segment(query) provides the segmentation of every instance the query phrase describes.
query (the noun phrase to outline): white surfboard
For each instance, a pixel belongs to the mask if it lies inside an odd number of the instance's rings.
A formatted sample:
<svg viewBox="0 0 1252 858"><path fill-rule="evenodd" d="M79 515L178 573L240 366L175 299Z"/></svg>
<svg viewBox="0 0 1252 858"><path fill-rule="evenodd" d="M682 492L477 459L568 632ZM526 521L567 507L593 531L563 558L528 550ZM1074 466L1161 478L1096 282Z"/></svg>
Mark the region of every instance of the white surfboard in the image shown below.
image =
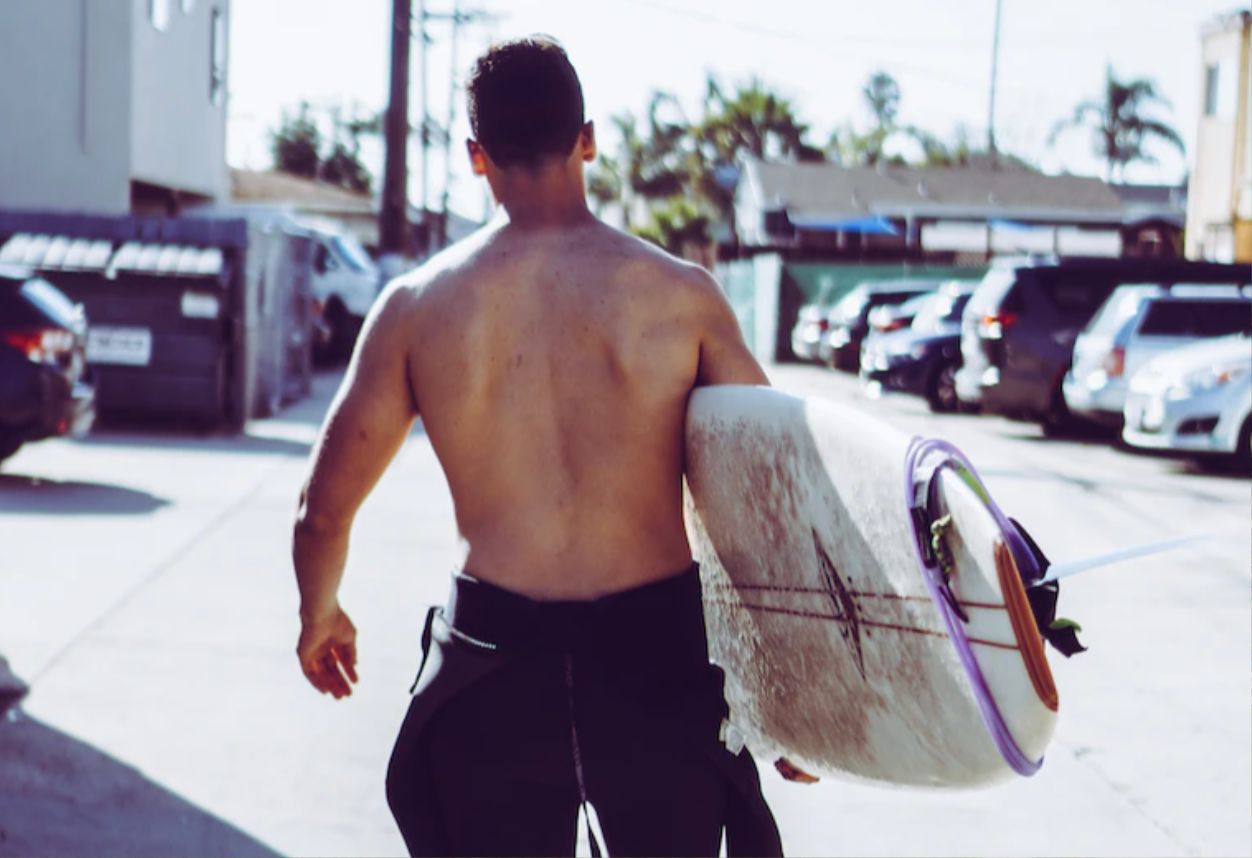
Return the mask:
<svg viewBox="0 0 1252 858"><path fill-rule="evenodd" d="M823 400L798 398L765 388L725 386L695 392L687 416L687 527L702 572L711 657L726 670L731 719L758 756L784 758L806 772L895 784L943 787L985 784L1037 770L1057 720L1058 697L1018 569L1028 563L1020 537L987 496L968 462L951 446L922 445L872 416ZM909 499L930 482L929 496L932 520L951 516L941 539L944 562L929 561L916 539Z"/></svg>

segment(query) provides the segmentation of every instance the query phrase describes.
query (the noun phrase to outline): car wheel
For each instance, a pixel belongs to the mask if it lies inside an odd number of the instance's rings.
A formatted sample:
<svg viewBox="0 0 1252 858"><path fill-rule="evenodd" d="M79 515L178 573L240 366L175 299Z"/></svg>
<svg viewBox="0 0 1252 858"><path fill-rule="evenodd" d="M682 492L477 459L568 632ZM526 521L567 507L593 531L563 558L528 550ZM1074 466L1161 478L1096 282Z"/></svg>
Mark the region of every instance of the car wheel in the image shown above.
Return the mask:
<svg viewBox="0 0 1252 858"><path fill-rule="evenodd" d="M1238 445L1233 457L1236 466L1246 473L1252 466L1252 415L1244 421L1239 434Z"/></svg>
<svg viewBox="0 0 1252 858"><path fill-rule="evenodd" d="M929 386L927 400L932 411L942 413L954 412L960 409L962 404L956 393L955 376L957 369L955 364L948 363L941 366L934 376Z"/></svg>
<svg viewBox="0 0 1252 858"><path fill-rule="evenodd" d="M1063 437L1074 430L1074 418L1069 410L1059 384L1052 395L1048 408L1041 421L1042 432L1047 437Z"/></svg>
<svg viewBox="0 0 1252 858"><path fill-rule="evenodd" d="M351 356L359 326L339 300L333 300L327 305L323 320L330 333L327 342L318 351L316 355L318 362L325 364L343 363Z"/></svg>

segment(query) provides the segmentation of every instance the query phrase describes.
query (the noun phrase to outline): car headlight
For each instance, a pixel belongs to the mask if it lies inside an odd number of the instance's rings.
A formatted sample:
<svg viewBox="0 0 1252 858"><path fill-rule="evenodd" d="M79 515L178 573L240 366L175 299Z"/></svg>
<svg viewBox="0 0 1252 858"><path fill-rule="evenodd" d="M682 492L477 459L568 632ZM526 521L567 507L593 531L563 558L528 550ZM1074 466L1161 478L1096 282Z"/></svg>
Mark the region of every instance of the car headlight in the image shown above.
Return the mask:
<svg viewBox="0 0 1252 858"><path fill-rule="evenodd" d="M1184 399L1221 387L1252 372L1252 367L1248 363L1239 363L1216 365L1199 370L1193 371L1173 380L1166 391L1166 398L1173 400Z"/></svg>

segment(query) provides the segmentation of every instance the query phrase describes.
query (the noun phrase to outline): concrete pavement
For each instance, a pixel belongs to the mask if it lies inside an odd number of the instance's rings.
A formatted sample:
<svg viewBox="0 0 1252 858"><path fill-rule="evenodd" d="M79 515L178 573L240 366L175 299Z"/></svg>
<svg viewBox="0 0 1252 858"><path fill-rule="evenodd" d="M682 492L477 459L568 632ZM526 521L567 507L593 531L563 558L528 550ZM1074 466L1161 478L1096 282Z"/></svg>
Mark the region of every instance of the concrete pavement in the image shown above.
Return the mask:
<svg viewBox="0 0 1252 858"><path fill-rule="evenodd" d="M235 438L103 432L82 443L46 442L24 449L0 471L0 653L32 688L18 719L0 722L0 854L325 855L404 854L383 799L382 775L416 664L424 607L442 600L459 555L446 486L427 440L416 431L368 501L355 529L343 600L360 631L361 685L351 699L336 703L309 690L295 664L296 593L287 554L291 514L310 443L338 379L319 376L313 397ZM1113 574L1076 581L1063 592L1062 611L1085 622L1092 651L1071 661L1052 660L1062 696L1062 722L1042 773L1034 778L972 792L932 793L825 781L808 787L783 782L764 764L764 781L791 855L1252 855L1252 742L1248 654L1252 649L1249 559L1241 536L1225 535L1205 561L1187 566L1185 578L1164 559L1138 567L1135 580ZM1109 534L1168 533L1170 515L1143 499L1152 491L1192 492L1183 514L1249 521L1247 482L1174 484L1153 463L1108 461L1095 451L1031 447L1026 440L997 437L975 419L935 423L905 410L892 419L958 440L975 459L1000 500L1012 510L1039 509L1028 521L1043 544L1092 554ZM817 370L778 368L771 374L784 387L837 398L848 390ZM1078 478L1130 485L1114 505L1073 484Z"/></svg>

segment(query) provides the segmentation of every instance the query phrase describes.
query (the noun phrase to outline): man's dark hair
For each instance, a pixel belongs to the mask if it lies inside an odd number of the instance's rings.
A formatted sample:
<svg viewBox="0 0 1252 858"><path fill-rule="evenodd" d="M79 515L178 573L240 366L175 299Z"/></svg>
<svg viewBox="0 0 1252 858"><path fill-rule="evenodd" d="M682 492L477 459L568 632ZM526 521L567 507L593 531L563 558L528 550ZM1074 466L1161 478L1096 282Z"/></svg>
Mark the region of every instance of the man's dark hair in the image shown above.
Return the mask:
<svg viewBox="0 0 1252 858"><path fill-rule="evenodd" d="M584 101L578 77L564 49L551 37L537 35L495 44L478 59L471 72L467 87L469 120L474 138L497 165L503 168L519 166L535 169L549 159L566 156L571 152L584 121Z"/></svg>

